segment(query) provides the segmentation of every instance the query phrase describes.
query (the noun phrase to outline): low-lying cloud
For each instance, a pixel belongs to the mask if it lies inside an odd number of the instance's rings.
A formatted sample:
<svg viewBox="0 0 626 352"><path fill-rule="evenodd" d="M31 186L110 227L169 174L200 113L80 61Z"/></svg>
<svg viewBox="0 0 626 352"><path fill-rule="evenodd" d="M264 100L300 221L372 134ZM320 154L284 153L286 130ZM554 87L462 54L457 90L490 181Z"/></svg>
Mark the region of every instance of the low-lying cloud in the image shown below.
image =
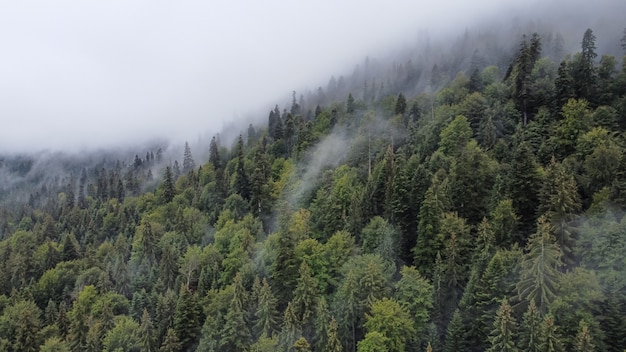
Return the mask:
<svg viewBox="0 0 626 352"><path fill-rule="evenodd" d="M262 111L263 117L279 98L300 87L314 88L327 82L331 74L345 72L367 55L384 56L385 51L414 43L419 31L427 29L432 37L461 32L467 27L501 15L504 19L523 13L582 14L589 18L614 18L623 12L624 0L607 0L592 2L555 0L533 4L520 0L501 4L485 1L444 0L435 2L400 0L374 2L325 0L288 2L276 0L196 1L126 1L118 0L94 2L62 0L52 1L5 1L0 6L0 123L0 152L25 152L45 149L71 151L105 148L162 138L193 141L201 135L218 132L235 118Z"/></svg>

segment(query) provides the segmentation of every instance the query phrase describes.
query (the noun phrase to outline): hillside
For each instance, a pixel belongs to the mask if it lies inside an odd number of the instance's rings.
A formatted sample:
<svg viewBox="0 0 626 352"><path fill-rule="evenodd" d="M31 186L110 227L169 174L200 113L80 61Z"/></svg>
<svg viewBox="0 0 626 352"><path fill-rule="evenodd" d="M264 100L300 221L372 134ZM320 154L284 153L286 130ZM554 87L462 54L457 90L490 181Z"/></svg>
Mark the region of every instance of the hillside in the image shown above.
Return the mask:
<svg viewBox="0 0 626 352"><path fill-rule="evenodd" d="M623 351L626 347L626 218L626 58L616 57L620 43L608 54L597 51L594 31L581 27L578 51L566 53L559 33L527 33L516 37L514 46L490 39L490 34L464 33L454 51L426 54L391 63L369 59L349 76L331 79L328 86L299 95L294 91L292 103L272 109L262 125L252 123L233 143L216 135L207 146L208 160L198 160L188 143L175 161L156 145L140 151L97 155L78 159L62 156L4 156L0 162L0 351L487 351ZM620 47L626 49L626 30Z"/></svg>

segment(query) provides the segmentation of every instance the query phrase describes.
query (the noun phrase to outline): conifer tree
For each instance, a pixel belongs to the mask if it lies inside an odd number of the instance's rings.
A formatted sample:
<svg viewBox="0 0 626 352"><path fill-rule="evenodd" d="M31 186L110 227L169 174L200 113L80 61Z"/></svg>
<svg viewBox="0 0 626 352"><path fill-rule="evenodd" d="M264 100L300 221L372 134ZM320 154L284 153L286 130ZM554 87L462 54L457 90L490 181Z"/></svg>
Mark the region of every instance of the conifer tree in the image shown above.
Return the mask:
<svg viewBox="0 0 626 352"><path fill-rule="evenodd" d="M540 340L540 350L546 352L564 352L564 350L560 337L557 333L557 326L555 325L554 318L550 315L546 315L543 320L541 333Z"/></svg>
<svg viewBox="0 0 626 352"><path fill-rule="evenodd" d="M283 321L280 338L280 342L284 349L291 351L291 349L295 342L301 334L301 327L298 319L290 302L285 310L284 314Z"/></svg>
<svg viewBox="0 0 626 352"><path fill-rule="evenodd" d="M343 352L343 347L339 339L338 332L338 327L337 322L333 316L329 324L327 339L327 342L325 347L324 352Z"/></svg>
<svg viewBox="0 0 626 352"><path fill-rule="evenodd" d="M310 338L312 335L315 310L315 306L318 299L317 284L316 280L312 276L311 271L305 260L303 261L299 270L299 275L292 302L292 307L301 327L303 336Z"/></svg>
<svg viewBox="0 0 626 352"><path fill-rule="evenodd" d="M537 170L536 159L529 146L526 142L521 142L514 150L508 177L507 194L512 201L515 209L515 213L520 216L520 222L523 224L531 224L535 222L537 199L537 192L539 189L541 180Z"/></svg>
<svg viewBox="0 0 626 352"><path fill-rule="evenodd" d="M463 351L465 347L465 330L460 311L457 309L452 316L447 328L445 343L445 352L450 352Z"/></svg>
<svg viewBox="0 0 626 352"><path fill-rule="evenodd" d="M259 294L257 308L255 314L257 318L255 325L255 330L259 336L263 336L271 337L277 331L279 324L279 317L277 307L277 300L274 296L268 283L266 278L263 278L262 285Z"/></svg>
<svg viewBox="0 0 626 352"><path fill-rule="evenodd" d="M596 38L591 29L587 29L584 34L582 39L581 46L582 51L577 58L572 71L574 86L574 90L577 98L581 99L585 99L591 103L595 102L595 92L597 80L597 74L594 61L597 56L595 43Z"/></svg>
<svg viewBox="0 0 626 352"><path fill-rule="evenodd" d="M192 156L191 150L189 146L188 142L185 142L184 150L183 163L183 173L185 173L186 174L195 169L195 163Z"/></svg>
<svg viewBox="0 0 626 352"><path fill-rule="evenodd" d="M541 217L538 221L537 232L531 236L526 247L526 251L521 263L521 278L517 285L518 294L520 299L528 301L535 301L540 312L546 312L550 303L555 299L558 287L558 281L560 274L557 269L561 266L561 252L552 235L550 230L550 226L545 217Z"/></svg>
<svg viewBox="0 0 626 352"><path fill-rule="evenodd" d="M401 92L396 99L395 112L396 115L404 115L406 111L407 107L407 102L405 97Z"/></svg>
<svg viewBox="0 0 626 352"><path fill-rule="evenodd" d="M504 299L496 315L492 332L489 339L491 346L487 351L490 352L514 352L518 351L516 341L517 325L513 316L511 307L509 304L507 299Z"/></svg>
<svg viewBox="0 0 626 352"><path fill-rule="evenodd" d="M178 352L182 351L183 346L179 340L176 333L173 328L168 329L163 342L158 352Z"/></svg>
<svg viewBox="0 0 626 352"><path fill-rule="evenodd" d="M141 348L141 352L152 352L156 350L154 339L154 328L148 312L145 308L141 318L141 323L138 332Z"/></svg>
<svg viewBox="0 0 626 352"><path fill-rule="evenodd" d="M237 193L245 200L250 200L250 185L248 175L245 166L243 139L241 135L239 135L237 146L237 163L235 176L234 183L234 188Z"/></svg>
<svg viewBox="0 0 626 352"><path fill-rule="evenodd" d="M200 321L201 309L196 300L195 296L187 286L181 285L173 319L173 327L184 351L192 347L196 343L200 328Z"/></svg>
<svg viewBox="0 0 626 352"><path fill-rule="evenodd" d="M322 351L327 346L328 342L329 328L329 322L331 319L329 308L325 297L322 294L319 298L316 304L316 310L314 320L314 334L312 342L315 351ZM331 318L334 319L334 316Z"/></svg>
<svg viewBox="0 0 626 352"><path fill-rule="evenodd" d="M543 319L533 300L531 300L526 311L523 316L523 320L520 329L520 338L519 345L521 350L525 352L541 352L540 343Z"/></svg>
<svg viewBox="0 0 626 352"><path fill-rule="evenodd" d="M557 240L559 246L564 255L565 260L569 263L573 263L573 249L574 245L569 222L573 219L572 215L579 210L581 206L577 186L573 176L567 174L563 166L555 161L554 156L546 170L543 183L539 195L539 214L545 214L552 225L552 229L555 233Z"/></svg>
<svg viewBox="0 0 626 352"><path fill-rule="evenodd" d="M175 195L174 176L172 173L172 170L170 166L166 166L164 174L163 181L161 185L162 193L162 200L165 204L171 202Z"/></svg>
<svg viewBox="0 0 626 352"><path fill-rule="evenodd" d="M574 348L574 352L591 352L595 351L595 347L592 341L592 338L589 329L588 325L582 320L580 321L578 334L577 332Z"/></svg>

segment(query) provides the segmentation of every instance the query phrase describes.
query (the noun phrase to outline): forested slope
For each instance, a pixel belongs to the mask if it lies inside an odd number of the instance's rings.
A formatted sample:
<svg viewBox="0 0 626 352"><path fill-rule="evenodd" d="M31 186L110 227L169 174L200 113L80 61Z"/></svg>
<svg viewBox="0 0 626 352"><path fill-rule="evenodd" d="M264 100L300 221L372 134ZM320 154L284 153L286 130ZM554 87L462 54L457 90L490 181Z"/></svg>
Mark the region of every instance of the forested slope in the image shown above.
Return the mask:
<svg viewBox="0 0 626 352"><path fill-rule="evenodd" d="M546 49L543 44L547 36L529 33L519 39L518 47L493 59L465 60L454 57L426 69L419 61L393 65L379 81L369 78L366 67L315 92L269 112L267 124L243 131L232 147L217 136L209 144L209 160L196 163L188 145L180 162L170 163L155 149L133 160L110 162L82 168L73 166L65 178L33 193L27 202L14 201L0 210L0 351L298 351L623 351L626 346L626 152L626 61L596 52L594 32L585 29L579 53L560 53L557 39ZM30 166L5 160L2 166L13 165L14 173Z"/></svg>

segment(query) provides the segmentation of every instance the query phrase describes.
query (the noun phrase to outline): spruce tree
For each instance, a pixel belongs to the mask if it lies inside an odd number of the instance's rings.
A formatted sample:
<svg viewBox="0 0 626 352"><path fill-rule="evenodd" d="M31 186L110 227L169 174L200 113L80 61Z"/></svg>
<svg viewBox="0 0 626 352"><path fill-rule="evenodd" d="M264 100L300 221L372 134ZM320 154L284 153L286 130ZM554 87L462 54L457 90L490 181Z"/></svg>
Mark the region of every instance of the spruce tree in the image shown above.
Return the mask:
<svg viewBox="0 0 626 352"><path fill-rule="evenodd" d="M540 312L546 312L550 304L556 297L560 273L558 269L561 265L561 251L550 231L550 226L545 217L541 217L538 221L537 232L532 235L526 247L526 251L521 263L521 278L517 285L518 294L520 299L530 302L535 301Z"/></svg>
<svg viewBox="0 0 626 352"><path fill-rule="evenodd" d="M161 185L162 195L162 199L163 203L167 203L171 202L175 195L174 175L172 173L172 169L169 165L165 169L164 174L163 181Z"/></svg>
<svg viewBox="0 0 626 352"><path fill-rule="evenodd" d="M523 316L523 320L520 329L520 338L519 345L521 350L525 352L541 352L540 345L542 323L543 319L533 300L531 300L526 311Z"/></svg>
<svg viewBox="0 0 626 352"><path fill-rule="evenodd" d="M168 329L163 342L158 352L178 352L182 351L183 346L181 342L180 342L174 329Z"/></svg>
<svg viewBox="0 0 626 352"><path fill-rule="evenodd" d="M151 352L156 351L155 343L154 338L154 327L149 315L148 311L144 309L141 319L141 323L138 332L141 348L141 352Z"/></svg>
<svg viewBox="0 0 626 352"><path fill-rule="evenodd" d="M465 327L463 323L460 311L457 309L452 316L447 328L445 343L445 352L452 352L463 351L465 348Z"/></svg>
<svg viewBox="0 0 626 352"><path fill-rule="evenodd" d="M577 332L574 348L574 352L591 352L595 351L595 345L593 344L591 335L589 329L588 325L582 320L580 321L578 334Z"/></svg>
<svg viewBox="0 0 626 352"><path fill-rule="evenodd" d="M324 352L343 352L343 347L339 339L338 332L338 327L337 322L333 316L329 324L327 339L327 342L325 347Z"/></svg>
<svg viewBox="0 0 626 352"><path fill-rule="evenodd" d="M195 163L192 156L191 150L189 146L188 142L185 142L184 150L183 163L183 173L185 173L186 174L195 169Z"/></svg>
<svg viewBox="0 0 626 352"><path fill-rule="evenodd" d="M542 325L542 329L540 337L540 350L544 352L564 352L564 348L561 341L560 337L557 333L557 326L555 325L554 318L550 315L545 315Z"/></svg>
<svg viewBox="0 0 626 352"><path fill-rule="evenodd" d="M517 325L513 316L511 307L506 298L502 302L494 320L493 329L489 338L491 346L486 352L514 352L518 351L516 341Z"/></svg>
<svg viewBox="0 0 626 352"><path fill-rule="evenodd" d="M266 278L263 278L262 285L259 294L257 308L255 314L257 319L254 328L258 336L263 336L271 337L278 330L279 322L279 314L277 308L277 300L273 294Z"/></svg>
<svg viewBox="0 0 626 352"><path fill-rule="evenodd" d="M201 308L197 302L195 296L187 286L181 285L173 319L173 327L177 337L185 351L196 344L199 333L200 325Z"/></svg>

